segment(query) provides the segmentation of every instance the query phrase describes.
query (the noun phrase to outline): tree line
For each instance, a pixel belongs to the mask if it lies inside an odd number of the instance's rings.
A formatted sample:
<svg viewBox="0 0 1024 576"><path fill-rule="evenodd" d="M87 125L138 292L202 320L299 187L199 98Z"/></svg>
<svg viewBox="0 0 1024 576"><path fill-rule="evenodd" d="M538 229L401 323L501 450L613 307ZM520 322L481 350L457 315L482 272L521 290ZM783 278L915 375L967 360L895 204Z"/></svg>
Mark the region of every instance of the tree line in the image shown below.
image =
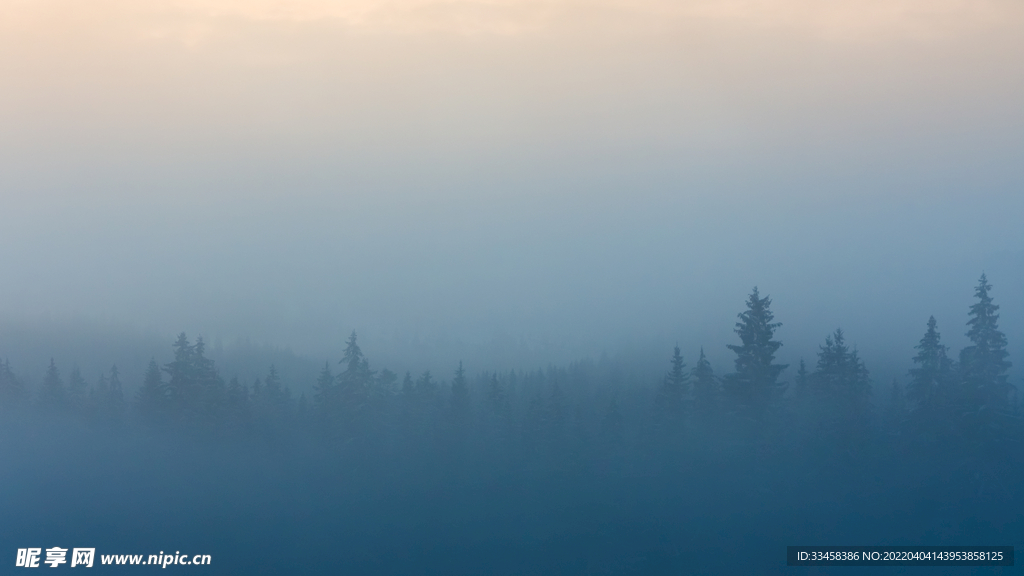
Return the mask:
<svg viewBox="0 0 1024 576"><path fill-rule="evenodd" d="M706 441L709 445L739 435L747 444L797 438L811 451L854 455L885 438L973 445L1023 440L1016 387L1010 383L1006 335L998 327L999 314L986 276L981 275L968 316L968 345L955 356L942 342L936 318L929 318L904 382L892 381L884 408L874 407L871 374L841 328L826 337L812 366L800 359L792 383L782 380L788 366L775 360L781 346L770 298L753 289L734 327L739 342L726 346L734 355L732 372L716 376L703 348L691 369L676 345L664 377L654 386L639 384L620 366L606 360L586 361L530 372L490 372L469 376L460 361L447 383L427 371L417 376L372 369L353 332L337 365L326 362L309 394L294 395L273 366L255 382L225 381L206 352L202 337L192 342L182 333L173 344L173 360L162 366L152 359L135 394L127 398L116 365L90 385L75 368L65 380L52 359L39 388L31 391L15 375L8 360L0 364L0 412L8 415L46 412L103 428L119 430L174 430L200 434L224 434L270 441L307 437L345 447L437 450L455 456L476 447L519 454L565 456L636 443L665 446Z"/></svg>

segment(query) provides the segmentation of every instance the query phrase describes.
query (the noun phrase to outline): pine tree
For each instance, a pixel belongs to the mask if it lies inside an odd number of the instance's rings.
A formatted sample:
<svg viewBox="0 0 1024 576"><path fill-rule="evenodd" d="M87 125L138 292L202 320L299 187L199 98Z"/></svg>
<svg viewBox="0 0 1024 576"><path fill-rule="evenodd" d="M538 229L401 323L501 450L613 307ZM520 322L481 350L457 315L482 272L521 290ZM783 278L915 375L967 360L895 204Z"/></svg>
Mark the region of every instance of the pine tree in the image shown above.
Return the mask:
<svg viewBox="0 0 1024 576"><path fill-rule="evenodd" d="M519 391L518 387L519 377L515 370L511 370L507 379L506 396L510 405L515 402L518 397Z"/></svg>
<svg viewBox="0 0 1024 576"><path fill-rule="evenodd" d="M285 401L286 395L281 380L280 375L272 363L264 380L265 400L273 412L277 415L285 409Z"/></svg>
<svg viewBox="0 0 1024 576"><path fill-rule="evenodd" d="M871 388L869 374L857 352L846 344L844 332L838 328L834 333L826 337L824 345L820 346L816 368L809 378L809 393L804 399L804 407L810 409L803 414L810 427L807 448L824 459L820 461L829 465L849 465L856 460L866 445L870 433L871 411Z"/></svg>
<svg viewBox="0 0 1024 576"><path fill-rule="evenodd" d="M258 408L265 401L263 387L260 379L256 378L253 383L250 396L251 400L251 404L254 412L258 410Z"/></svg>
<svg viewBox="0 0 1024 576"><path fill-rule="evenodd" d="M462 362L460 361L455 371L451 385L450 404L446 420L443 424L443 430L446 434L446 448L450 457L460 460L465 455L466 441L470 420L470 401L468 384Z"/></svg>
<svg viewBox="0 0 1024 576"><path fill-rule="evenodd" d="M425 401L433 402L434 399L437 393L437 384L433 379L429 370L423 372L417 380L416 383L416 392L419 397Z"/></svg>
<svg viewBox="0 0 1024 576"><path fill-rule="evenodd" d="M226 390L226 399L227 405L226 413L228 426L237 430L245 428L249 422L250 410L248 391L246 387L241 384L237 376L231 379Z"/></svg>
<svg viewBox="0 0 1024 576"><path fill-rule="evenodd" d="M57 367L52 357L42 384L39 397L39 403L44 407L48 409L61 409L65 407L66 403L66 392Z"/></svg>
<svg viewBox="0 0 1024 576"><path fill-rule="evenodd" d="M726 346L736 354L735 372L727 375L725 379L726 389L740 406L756 416L781 397L786 385L778 381L779 377L787 365L774 363L776 353L783 344L773 339L775 331L780 327L782 323L773 322L774 316L770 309L771 300L768 296L761 298L755 286L746 304L748 309L738 315L740 321L736 323L735 332L741 340L741 344Z"/></svg>
<svg viewBox="0 0 1024 576"><path fill-rule="evenodd" d="M1010 408L1009 401L1011 386L1008 381L1007 372L1011 365L1006 349L1007 341L1005 336L998 328L999 306L994 305L989 293L992 287L983 273L974 293L978 301L970 307L970 315L968 337L972 344L961 351L960 361L964 382L969 394L977 405L1006 410Z"/></svg>
<svg viewBox="0 0 1024 576"><path fill-rule="evenodd" d="M673 356L671 360L671 370L665 375L656 397L656 406L658 417L665 423L672 423L677 424L681 421L685 398L688 392L690 374L685 370L686 365L677 344L673 351Z"/></svg>
<svg viewBox="0 0 1024 576"><path fill-rule="evenodd" d="M288 421L290 397L282 383L280 376L275 366L271 364L259 390L258 395L254 395L253 402L253 422L259 429L260 433L269 438L277 437L281 427Z"/></svg>
<svg viewBox="0 0 1024 576"><path fill-rule="evenodd" d="M13 409L20 406L25 402L27 394L24 386L11 370L9 360L0 362L0 410Z"/></svg>
<svg viewBox="0 0 1024 576"><path fill-rule="evenodd" d="M374 375L357 342L357 336L354 330L346 343L346 348L340 363L346 368L336 377L337 415L345 429L343 433L346 437L352 437L365 427L365 420L367 404Z"/></svg>
<svg viewBox="0 0 1024 576"><path fill-rule="evenodd" d="M355 396L362 399L366 394L372 381L373 374L369 369L369 364L358 345L356 332L352 332L346 343L346 347L340 364L345 365L345 370L338 377L338 384L345 395Z"/></svg>
<svg viewBox="0 0 1024 576"><path fill-rule="evenodd" d="M826 338L825 344L819 348L817 367L813 375L814 384L820 392L838 399L845 403L847 408L857 410L864 408L870 397L870 381L868 373L856 350L852 350L846 345L844 333L840 328Z"/></svg>
<svg viewBox="0 0 1024 576"><path fill-rule="evenodd" d="M915 410L938 409L938 404L949 401L949 388L952 383L952 366L947 354L947 347L941 344L941 338L933 315L928 320L926 333L915 348L918 352L912 359L915 367L910 369L911 380L907 389L907 396Z"/></svg>
<svg viewBox="0 0 1024 576"><path fill-rule="evenodd" d="M175 360L164 366L164 371L169 375L169 380L166 385L168 406L171 416L175 419L188 418L187 413L195 408L197 393L196 377L193 359L194 347L190 344L186 334L182 331L173 346Z"/></svg>
<svg viewBox="0 0 1024 576"><path fill-rule="evenodd" d="M695 413L703 418L713 412L717 407L719 392L719 384L718 379L714 374L711 364L707 359L702 346L698 361L692 372Z"/></svg>
<svg viewBox="0 0 1024 576"><path fill-rule="evenodd" d="M155 359L151 359L145 374L142 387L138 391L136 397L137 408L140 415L145 421L152 423L162 421L166 416L168 405L167 389L162 380L162 373Z"/></svg>
<svg viewBox="0 0 1024 576"><path fill-rule="evenodd" d="M205 343L201 336L196 339L191 358L192 362L192 372L194 376L195 396L192 408L197 420L207 427L218 427L223 423L226 404L226 388L223 380L217 372L214 361L205 356Z"/></svg>
<svg viewBox="0 0 1024 576"><path fill-rule="evenodd" d="M325 362L324 368L322 369L314 386L314 407L323 417L332 410L335 402L335 389L336 381L334 376L331 371L329 362Z"/></svg>
<svg viewBox="0 0 1024 576"><path fill-rule="evenodd" d="M496 372L493 373L489 383L487 396L489 408L499 415L505 415L507 411L508 407L507 397Z"/></svg>
<svg viewBox="0 0 1024 576"><path fill-rule="evenodd" d="M346 365L346 371L353 374L359 373L364 365L364 357L360 347L358 346L356 334L354 330L346 342L346 347L342 359L339 363Z"/></svg>
<svg viewBox="0 0 1024 576"><path fill-rule="evenodd" d="M395 393L395 385L398 379L398 375L390 370L385 368L376 376L373 389L374 396L383 399L391 398Z"/></svg>

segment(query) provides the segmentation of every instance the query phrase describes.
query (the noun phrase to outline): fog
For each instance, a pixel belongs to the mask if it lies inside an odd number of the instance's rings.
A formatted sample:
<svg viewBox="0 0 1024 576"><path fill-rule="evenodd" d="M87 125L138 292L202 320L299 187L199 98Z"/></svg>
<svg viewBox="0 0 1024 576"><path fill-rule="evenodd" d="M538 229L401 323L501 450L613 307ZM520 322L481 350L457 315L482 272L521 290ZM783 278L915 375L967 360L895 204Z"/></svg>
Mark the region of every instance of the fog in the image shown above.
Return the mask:
<svg viewBox="0 0 1024 576"><path fill-rule="evenodd" d="M512 368L649 344L722 345L728 338L738 305L754 284L776 297L789 354L809 356L824 335L842 325L867 355L903 357L930 313L950 328L962 325L972 282L985 270L1003 297L1005 327L1021 335L1022 247L1022 135L1021 9L1014 3L834 3L833 7L708 3L681 10L662 5L481 4L480 10L429 4L358 9L318 5L199 8L184 2L133 9L114 1L87 8L56 2L8 6L5 29L0 231L9 278L0 290L3 314L30 319L43 315L111 322L172 336L182 330L230 342L242 337L324 358L355 328L379 358L478 357ZM523 342L533 352L510 351L508 342Z"/></svg>
<svg viewBox="0 0 1024 576"><path fill-rule="evenodd" d="M274 365L289 392L293 419L303 393L311 407L324 361L336 369L353 331L373 370L434 374L445 392L460 361L470 378L477 433L498 434L483 414L489 374L543 374L510 410L520 432L534 396L548 398L552 370L568 370L566 391L581 428L598 435L610 398L618 398L627 427L613 457L581 439L582 460L612 458L611 470L658 468L644 425L676 344L690 370L702 349L719 377L735 372L736 319L754 288L772 299L786 410L815 415L793 392L801 358L813 373L826 338L839 327L870 373L874 418L882 419L893 380L904 388L931 315L953 360L975 342L966 334L978 279L986 274L1006 341L1008 382L1018 387L1024 365L1024 71L1024 7L1014 1L786 1L613 2L530 1L258 2L163 0L147 3L8 2L0 10L0 353L36 410L51 357L64 382L76 367L92 387L117 364L125 390L124 426L137 426L135 401L150 360L169 367L177 334L202 338L223 385L235 376L248 387ZM321 481L296 452L364 435L288 427L285 450L300 461L287 486ZM399 404L385 402L385 433L365 442L401 459L415 448L397 441ZM809 425L767 435L782 448L755 466L793 462ZM875 423L872 434L914 436L928 426L909 416L907 425ZM452 565L411 555L427 572L490 570L485 563ZM255 460L266 457L253 438L278 425L246 420L245 443ZM184 416L153 433L176 451ZM516 435L501 466L525 466ZM373 479L411 471L418 463L373 468ZM925 521L906 528L913 543L930 544ZM143 485L164 473L157 463L133 472ZM97 433L91 412L63 428ZM830 543L875 541L837 528ZM593 494L631 483L613 471ZM612 573L638 570L621 557L602 564ZM738 454L725 450L713 466L740 467ZM233 478L239 471L226 463L202 478ZM543 562L528 562L508 573L550 572ZM479 445L466 467L488 469ZM670 484L675 459L650 482ZM334 474L354 454L323 465ZM275 500L278 511L313 506ZM559 445L543 458L558 460L569 447ZM547 476L531 486L564 486ZM634 462L624 446L644 446ZM696 443L680 453L707 456ZM1017 395L999 410L1018 410Z"/></svg>

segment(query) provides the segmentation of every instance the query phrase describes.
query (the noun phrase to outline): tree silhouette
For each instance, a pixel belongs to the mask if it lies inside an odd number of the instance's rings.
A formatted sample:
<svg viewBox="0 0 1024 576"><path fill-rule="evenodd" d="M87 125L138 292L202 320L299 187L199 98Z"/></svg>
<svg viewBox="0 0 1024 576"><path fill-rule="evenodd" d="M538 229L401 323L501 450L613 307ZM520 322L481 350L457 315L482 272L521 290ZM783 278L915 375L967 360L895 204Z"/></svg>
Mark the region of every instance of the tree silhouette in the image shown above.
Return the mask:
<svg viewBox="0 0 1024 576"><path fill-rule="evenodd" d="M837 329L832 335L826 337L825 344L820 347L816 369L812 376L815 387L824 394L838 398L852 409L860 409L870 398L870 382L868 372L855 349L851 350L845 343L845 335L841 329Z"/></svg>
<svg viewBox="0 0 1024 576"><path fill-rule="evenodd" d="M4 360L0 365L0 409L13 409L21 406L27 400L27 392L24 386L11 370L9 360Z"/></svg>
<svg viewBox="0 0 1024 576"><path fill-rule="evenodd" d="M974 293L978 301L970 307L969 330L966 334L972 343L960 352L960 361L964 382L968 390L969 397L974 404L992 409L1008 410L1011 386L1008 382L1007 372L1011 365L1006 349L1007 341L1005 336L998 328L999 306L995 305L989 293L991 287L984 273L982 275Z"/></svg>
<svg viewBox="0 0 1024 576"><path fill-rule="evenodd" d="M136 395L136 404L138 412L144 421L152 424L161 422L167 417L168 403L167 389L162 379L162 373L155 359L151 359L144 376L143 383Z"/></svg>
<svg viewBox="0 0 1024 576"><path fill-rule="evenodd" d="M676 427L682 424L685 397L688 393L690 375L685 369L686 367L678 345L675 345L671 362L671 369L664 377L655 399L656 411L660 425Z"/></svg>
<svg viewBox="0 0 1024 576"><path fill-rule="evenodd" d="M931 316L928 321L926 332L919 343L915 348L918 352L912 359L915 366L909 372L911 379L905 394L915 410L926 411L939 411L945 403L951 400L950 394L953 383L952 363L947 354L947 347L941 344L941 338L935 318Z"/></svg>
<svg viewBox="0 0 1024 576"><path fill-rule="evenodd" d="M39 404L43 407L49 410L58 409L63 409L66 405L66 392L58 369L53 358L51 358L49 366L43 380L39 396Z"/></svg>
<svg viewBox="0 0 1024 576"><path fill-rule="evenodd" d="M780 398L786 386L778 380L786 365L774 363L775 355L782 343L774 339L774 333L782 324L774 321L774 316L770 309L771 301L769 297L760 298L757 287L755 286L746 304L748 309L738 315L740 321L736 323L734 332L739 336L741 344L726 346L737 355L735 362L735 372L727 375L725 381L726 389L740 408L755 417L761 415L765 409Z"/></svg>

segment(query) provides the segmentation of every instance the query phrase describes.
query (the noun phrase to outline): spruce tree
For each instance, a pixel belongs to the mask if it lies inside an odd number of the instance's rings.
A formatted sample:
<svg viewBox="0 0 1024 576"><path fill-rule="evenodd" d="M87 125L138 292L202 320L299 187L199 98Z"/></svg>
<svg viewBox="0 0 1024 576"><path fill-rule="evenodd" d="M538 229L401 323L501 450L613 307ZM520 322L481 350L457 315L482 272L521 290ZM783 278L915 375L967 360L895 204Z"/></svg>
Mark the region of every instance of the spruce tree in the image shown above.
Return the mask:
<svg viewBox="0 0 1024 576"><path fill-rule="evenodd" d="M136 400L137 409L143 420L151 423L162 420L166 416L167 404L167 390L162 380L162 373L155 359L151 359L146 371L141 388L137 391Z"/></svg>
<svg viewBox="0 0 1024 576"><path fill-rule="evenodd" d="M213 360L205 356L205 344L203 339L200 335L193 346L192 361L192 372L194 376L195 396L192 402L192 409L195 414L195 418L207 426L217 427L223 422L226 403L226 389L223 380L218 373Z"/></svg>
<svg viewBox="0 0 1024 576"><path fill-rule="evenodd" d="M183 331L177 338L173 346L174 360L163 367L169 378L166 385L167 399L170 415L175 419L186 418L186 413L193 409L197 392L196 378L193 361L194 349Z"/></svg>
<svg viewBox="0 0 1024 576"><path fill-rule="evenodd" d="M845 342L845 337L842 329L838 329L831 335L826 337L825 344L820 347L817 366L813 376L814 384L820 393L841 400L848 409L856 410L864 408L870 397L870 381L868 372L855 349L851 350Z"/></svg>
<svg viewBox="0 0 1024 576"><path fill-rule="evenodd" d="M499 379L497 372L494 372L489 382L487 397L489 406L497 415L505 415L508 407L507 397Z"/></svg>
<svg viewBox="0 0 1024 576"><path fill-rule="evenodd" d="M698 361L693 370L693 389L695 413L700 416L705 416L713 412L717 406L719 391L719 383L708 360L702 346Z"/></svg>
<svg viewBox="0 0 1024 576"><path fill-rule="evenodd" d="M227 423L228 427L238 430L243 428L247 425L250 412L248 393L247 388L241 384L237 376L231 378L226 390L226 400L227 404L226 411Z"/></svg>
<svg viewBox="0 0 1024 576"><path fill-rule="evenodd" d="M279 373L276 368L272 363L264 380L264 388L266 401L273 411L276 413L282 412L285 407L285 398L286 396Z"/></svg>
<svg viewBox="0 0 1024 576"><path fill-rule="evenodd" d="M27 394L24 386L11 370L9 360L0 362L0 410L9 409L13 409L20 406L25 402Z"/></svg>
<svg viewBox="0 0 1024 576"><path fill-rule="evenodd" d="M905 394L916 410L938 410L939 405L949 400L948 396L952 382L952 369L946 346L941 343L941 338L935 318L932 316L928 319L926 332L915 349L919 352L911 359L916 366L909 371L911 379Z"/></svg>
<svg viewBox="0 0 1024 576"><path fill-rule="evenodd" d="M253 383L250 396L251 400L251 404L255 413L265 400L263 388L260 378L256 378Z"/></svg>
<svg viewBox="0 0 1024 576"><path fill-rule="evenodd" d="M761 414L764 409L779 399L784 391L786 385L777 380L787 365L774 363L775 355L782 343L774 339L775 332L782 324L774 321L774 316L770 309L771 301L770 297L760 298L757 287L755 286L746 304L747 310L737 315L741 321L736 323L734 331L739 337L742 344L726 346L736 354L735 372L727 375L725 379L726 389L742 409L755 416Z"/></svg>
<svg viewBox="0 0 1024 576"><path fill-rule="evenodd" d="M336 380L330 369L330 363L325 361L325 364L319 375L314 387L314 394L313 399L314 409L321 414L321 418L334 409L334 401Z"/></svg>
<svg viewBox="0 0 1024 576"><path fill-rule="evenodd" d="M679 423L683 410L684 402L689 386L689 373L685 370L686 365L681 354L680 348L676 344L671 361L671 369L664 377L656 397L656 407L659 417L666 423L670 422Z"/></svg>
<svg viewBox="0 0 1024 576"><path fill-rule="evenodd" d="M290 401L289 395L283 385L279 374L275 366L271 365L265 377L258 397L254 398L253 414L255 423L261 428L262 433L271 436L276 436L280 427L287 421Z"/></svg>
<svg viewBox="0 0 1024 576"><path fill-rule="evenodd" d="M1008 381L1007 372L1011 365L1006 349L1007 341L1005 336L998 328L999 306L995 305L989 293L992 287L987 280L983 273L974 293L978 301L970 307L970 315L968 337L972 343L960 352L960 363L967 392L976 404L990 408L1009 409L1009 402L1011 386Z"/></svg>
<svg viewBox="0 0 1024 576"><path fill-rule="evenodd" d="M423 372L417 380L415 388L417 395L423 400L427 402L432 402L436 396L437 392L437 384L434 380L429 370Z"/></svg>
<svg viewBox="0 0 1024 576"><path fill-rule="evenodd" d="M385 368L376 376L374 383L374 396L380 398L391 398L395 393L395 386L398 380L398 375L390 370Z"/></svg>
<svg viewBox="0 0 1024 576"><path fill-rule="evenodd" d="M369 369L368 361L363 354L357 342L357 334L353 331L346 343L346 347L342 359L339 363L345 366L344 371L338 375L338 384L344 395L362 397L367 393L372 379L373 374Z"/></svg>
<svg viewBox="0 0 1024 576"><path fill-rule="evenodd" d="M455 371L451 384L450 404L446 420L443 424L443 428L446 433L447 448L451 457L461 459L464 455L470 418L470 401L468 384L462 362L460 361Z"/></svg>
<svg viewBox="0 0 1024 576"><path fill-rule="evenodd" d="M364 426L365 413L374 375L357 342L357 334L353 331L347 342L341 363L346 368L336 376L337 409L338 415L345 429L344 434L350 437L358 433Z"/></svg>
<svg viewBox="0 0 1024 576"><path fill-rule="evenodd" d="M66 392L58 369L52 357L50 363L43 381L39 396L39 402L42 407L49 409L61 409L65 407L66 401Z"/></svg>

